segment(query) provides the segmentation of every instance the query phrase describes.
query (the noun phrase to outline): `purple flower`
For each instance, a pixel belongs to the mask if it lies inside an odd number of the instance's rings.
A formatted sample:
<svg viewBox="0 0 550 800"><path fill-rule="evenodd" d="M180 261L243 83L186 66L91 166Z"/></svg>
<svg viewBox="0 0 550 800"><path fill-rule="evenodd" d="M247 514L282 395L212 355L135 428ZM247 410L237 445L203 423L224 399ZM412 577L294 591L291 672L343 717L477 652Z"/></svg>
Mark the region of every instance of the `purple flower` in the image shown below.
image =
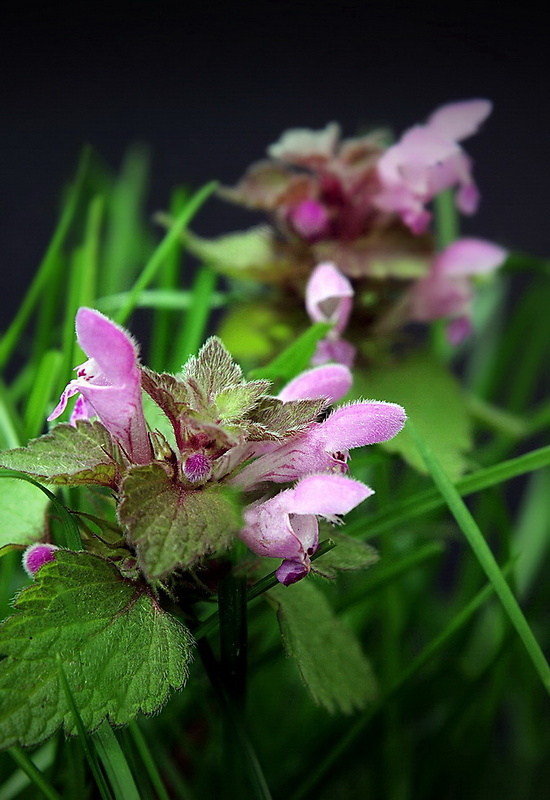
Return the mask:
<svg viewBox="0 0 550 800"><path fill-rule="evenodd" d="M471 238L463 238L453 243L442 251L434 260L429 275L415 283L409 292L407 300L409 316L413 321L427 322L444 317L450 318L447 334L452 344L458 344L471 332L470 307L473 296L472 279L476 276L490 273L500 266L507 256L507 251L497 245L483 240Z"/></svg>
<svg viewBox="0 0 550 800"><path fill-rule="evenodd" d="M352 375L348 367L342 364L331 364L315 367L302 373L288 383L278 395L278 398L284 402L301 399L314 399L326 397L331 403L335 402L345 396L351 387L353 380Z"/></svg>
<svg viewBox="0 0 550 800"><path fill-rule="evenodd" d="M138 465L151 462L152 453L142 407L141 382L137 347L129 334L99 312L82 306L76 314L76 329L78 342L88 357L87 361L76 368L78 377L70 382L62 394L59 403L47 420L53 420L63 412L70 397L76 394L80 394L70 419L72 425L79 419L88 419L97 415L102 423L121 446L130 460Z"/></svg>
<svg viewBox="0 0 550 800"><path fill-rule="evenodd" d="M327 262L318 265L310 277L306 287L305 305L308 313L313 322L329 322L334 324L333 328L325 338L319 344L312 360L312 364L322 364L332 360L350 367L354 364L355 348L351 344L340 339L340 335L346 327L351 313L354 291L348 278L341 273L334 264Z"/></svg>
<svg viewBox="0 0 550 800"><path fill-rule="evenodd" d="M338 475L311 475L300 480L295 487L284 491L272 498L249 506L245 511L245 524L240 536L252 551L260 555L284 559L276 574L279 581L286 585L296 582L307 575L311 566L310 558L318 547L318 515L335 523L337 514L345 514L374 492L371 488L357 481Z"/></svg>
<svg viewBox="0 0 550 800"><path fill-rule="evenodd" d="M458 143L476 132L481 124L490 114L493 105L487 100L477 99L445 105L431 115L426 125L417 125L405 132L400 141L385 152L378 162L377 169L382 188L374 203L382 210L398 213L405 224L416 234L424 233L432 216L424 207L434 196L446 189L457 186L456 205L464 214L473 214L476 210L480 196L471 174L471 161Z"/></svg>
<svg viewBox="0 0 550 800"><path fill-rule="evenodd" d="M260 442L249 450L249 455L257 455L256 460L246 465L230 482L247 490L257 487L267 482L282 483L294 481L313 473L345 473L349 449L388 440L401 431L406 419L404 409L397 404L374 401L355 403L336 409L321 423L313 422L306 431L281 444L274 442Z"/></svg>
<svg viewBox="0 0 550 800"><path fill-rule="evenodd" d="M26 549L22 558L22 564L29 577L33 578L38 570L47 563L55 559L55 551L58 549L55 545L47 543L35 543Z"/></svg>

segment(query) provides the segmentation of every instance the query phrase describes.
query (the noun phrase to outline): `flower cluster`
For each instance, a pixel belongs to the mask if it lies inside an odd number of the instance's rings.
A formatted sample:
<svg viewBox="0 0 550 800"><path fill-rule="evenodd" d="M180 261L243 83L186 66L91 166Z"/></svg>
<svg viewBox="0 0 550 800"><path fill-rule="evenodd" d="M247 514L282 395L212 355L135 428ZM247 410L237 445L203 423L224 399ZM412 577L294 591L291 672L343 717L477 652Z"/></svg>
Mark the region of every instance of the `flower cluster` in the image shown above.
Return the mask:
<svg viewBox="0 0 550 800"><path fill-rule="evenodd" d="M342 364L318 366L297 376L276 396L270 395L268 380L247 381L218 338L210 338L197 356L190 359L178 376L154 373L139 364L137 346L126 332L97 311L81 307L76 316L77 338L88 359L77 371L77 378L69 383L50 419L60 416L72 394L79 394L70 422L76 430L83 421L97 416L120 453L115 489L119 497L119 519L128 540L135 549L142 571L150 578L162 578L175 569L190 566L227 542L228 516L219 513L229 494L238 492L244 512L235 532L255 554L283 559L276 575L281 583L290 584L305 576L311 568L311 558L318 546L318 516L334 522L372 493L370 488L346 475L349 449L395 437L405 422L404 409L396 404L376 401L359 402L328 411L331 404L346 394L351 384L351 372ZM142 401L143 388L169 420L172 436L148 429ZM169 554L159 561L158 551L167 548L168 537L176 535ZM187 564L181 553L193 553ZM163 530L167 530L166 541L159 541ZM173 514L168 530L165 519Z"/></svg>
<svg viewBox="0 0 550 800"><path fill-rule="evenodd" d="M483 98L449 104L436 110L425 124L409 128L395 144L388 146L388 134L377 132L341 141L339 125L332 123L322 130L291 129L267 149L268 159L253 164L235 187L222 189L223 198L268 213L272 224L261 232L269 246L258 252L261 263L251 263L248 275L281 285L284 291L304 296L311 319L321 319L318 300L335 288L340 299L338 323L340 327L318 353L316 364L332 359L349 365L354 355L350 345L339 338L351 314L351 295L357 296L350 331L359 344L367 338L396 332L409 323L445 318L449 321L449 339L455 344L469 333L469 310L474 276L494 270L506 259L505 249L479 239L462 239L438 253L428 229L432 217L428 204L441 192L454 189L456 209L467 215L476 212L480 194L472 176L472 162L460 143L475 133L491 112L491 103ZM317 274L307 281L318 264Z"/></svg>

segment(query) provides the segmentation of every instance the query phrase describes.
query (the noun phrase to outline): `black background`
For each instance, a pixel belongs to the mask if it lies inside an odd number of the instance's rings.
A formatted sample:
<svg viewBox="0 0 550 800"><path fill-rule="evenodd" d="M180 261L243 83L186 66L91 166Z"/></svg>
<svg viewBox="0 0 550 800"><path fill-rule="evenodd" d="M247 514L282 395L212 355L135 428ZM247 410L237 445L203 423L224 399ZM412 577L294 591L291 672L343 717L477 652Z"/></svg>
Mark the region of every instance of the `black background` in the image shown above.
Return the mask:
<svg viewBox="0 0 550 800"><path fill-rule="evenodd" d="M441 4L263 2L253 6L204 3L198 8L139 2L105 11L97 4L81 2L68 13L52 7L39 10L19 6L1 24L0 251L3 329L44 251L55 223L61 188L73 173L81 146L89 141L115 169L129 143L143 141L152 149L153 167L149 211L166 207L171 187L184 181L198 186L213 178L232 184L288 126L321 127L336 119L349 137L366 125L389 124L398 133L423 119L439 105L454 100L487 96L496 106L483 131L464 145L476 162L475 175L483 196L479 214L464 223L464 231L543 256L548 250L548 182L550 177L547 31L525 4L512 10ZM221 234L252 221L245 213L212 199L195 224L200 233Z"/></svg>

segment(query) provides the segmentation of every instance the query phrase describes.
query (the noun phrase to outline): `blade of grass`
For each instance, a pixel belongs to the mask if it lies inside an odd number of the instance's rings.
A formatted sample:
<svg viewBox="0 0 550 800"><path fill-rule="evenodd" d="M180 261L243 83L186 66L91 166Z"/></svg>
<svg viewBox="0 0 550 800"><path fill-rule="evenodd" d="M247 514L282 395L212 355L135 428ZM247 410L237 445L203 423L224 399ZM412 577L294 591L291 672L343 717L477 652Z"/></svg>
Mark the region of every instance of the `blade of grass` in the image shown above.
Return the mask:
<svg viewBox="0 0 550 800"><path fill-rule="evenodd" d="M194 295L192 291L156 289L142 291L135 304L135 308L147 308L171 311L186 311L193 307ZM109 313L121 309L128 300L129 292L118 293L96 299L96 308L102 312ZM210 308L218 308L227 304L229 300L229 295L221 292L213 292L210 297Z"/></svg>
<svg viewBox="0 0 550 800"><path fill-rule="evenodd" d="M409 421L410 430L416 445L434 481L460 528L464 534L480 564L493 586L510 621L524 645L527 653L546 690L550 693L550 667L527 621L507 583L500 568L475 521L461 498L459 493L427 445L419 435L414 425Z"/></svg>
<svg viewBox="0 0 550 800"><path fill-rule="evenodd" d="M346 534L357 535L363 538L371 538L390 528L405 525L412 519L445 506L445 501L437 489L429 489L419 492L404 500L393 503L389 509L385 509L368 517L352 521L346 525ZM546 446L478 471L457 481L455 488L460 495L466 496L511 479L550 465L550 446Z"/></svg>
<svg viewBox="0 0 550 800"><path fill-rule="evenodd" d="M15 478L27 481L35 486L48 496L61 518L64 529L67 548L73 550L82 550L82 544L79 529L74 519L62 502L49 490L41 484L26 474L14 470L0 469L0 478Z"/></svg>
<svg viewBox="0 0 550 800"><path fill-rule="evenodd" d="M17 429L17 425L19 420L12 405L11 396L1 380L0 381L0 448L3 449L18 447L21 443L22 437Z"/></svg>
<svg viewBox="0 0 550 800"><path fill-rule="evenodd" d="M291 796L293 800L302 800L307 797L314 797L313 792L343 755L359 738L375 716L382 711L388 702L401 692L429 661L448 644L449 640L463 628L494 593L493 585L487 585L457 614L441 633L429 642L419 654L400 675L394 684L390 688L383 692L375 704L369 709L351 726L344 731L332 749L325 753L316 770L310 773L301 785ZM511 567L507 565L506 571Z"/></svg>
<svg viewBox="0 0 550 800"><path fill-rule="evenodd" d="M210 182L192 196L180 215L175 221L173 226L164 237L149 259L129 292L128 298L125 304L116 316L116 321L120 324L124 324L134 309L139 295L151 282L183 231L200 208L217 188L217 182Z"/></svg>
<svg viewBox="0 0 550 800"><path fill-rule="evenodd" d="M25 411L24 421L25 429L24 437L25 441L34 438L40 434L45 423L48 408L57 379L63 359L61 352L56 350L50 350L45 352L39 364Z"/></svg>
<svg viewBox="0 0 550 800"><path fill-rule="evenodd" d="M208 265L202 265L196 275L191 293L192 297L191 305L182 327L180 335L174 349L174 354L171 359L174 369L180 369L181 365L185 364L189 357L195 354L203 342L211 305L210 299L214 291L218 275Z"/></svg>
<svg viewBox="0 0 550 800"><path fill-rule="evenodd" d="M108 722L104 722L94 734L93 739L98 754L106 771L117 800L140 800L140 795L135 783L123 751L111 727Z"/></svg>
<svg viewBox="0 0 550 800"><path fill-rule="evenodd" d="M154 760L145 738L136 720L129 724L129 730L141 759L153 786L158 796L158 800L169 800L168 794L165 788Z"/></svg>
<svg viewBox="0 0 550 800"><path fill-rule="evenodd" d="M81 194L90 158L90 148L85 148L80 159L75 180L70 189L54 234L38 270L15 317L0 342L0 370L5 366L18 342L31 314L34 307L48 283L52 269L56 266L57 255L65 239L75 214Z"/></svg>
<svg viewBox="0 0 550 800"><path fill-rule="evenodd" d="M61 685L79 735L79 739L99 791L103 800L112 800L112 794L98 763L97 756L93 742L88 735L75 702L73 694L68 683L61 659L58 653L57 658L58 669Z"/></svg>
<svg viewBox="0 0 550 800"><path fill-rule="evenodd" d="M7 750L20 769L24 771L35 786L48 800L62 800L62 796L50 785L23 749L18 746L15 746Z"/></svg>
<svg viewBox="0 0 550 800"><path fill-rule="evenodd" d="M13 774L0 785L0 796L1 800L12 800L29 787L30 779L21 769L16 769ZM48 769L53 763L55 751L55 741L50 739L36 751L32 753L32 757L31 761L40 772Z"/></svg>

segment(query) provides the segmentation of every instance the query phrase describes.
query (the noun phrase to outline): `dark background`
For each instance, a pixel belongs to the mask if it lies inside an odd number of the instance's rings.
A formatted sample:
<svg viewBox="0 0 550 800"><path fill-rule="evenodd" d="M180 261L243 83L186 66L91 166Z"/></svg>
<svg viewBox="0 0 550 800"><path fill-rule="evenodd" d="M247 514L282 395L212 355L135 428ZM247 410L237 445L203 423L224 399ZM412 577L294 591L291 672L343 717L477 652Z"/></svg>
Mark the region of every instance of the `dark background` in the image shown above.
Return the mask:
<svg viewBox="0 0 550 800"><path fill-rule="evenodd" d="M124 9L83 2L67 14L53 8L36 11L19 6L1 25L0 254L3 283L1 329L8 321L42 255L55 224L61 187L73 174L81 146L89 141L115 169L129 143L140 141L149 144L153 157L149 211L166 208L171 187L184 182L198 186L213 178L232 184L288 126L322 127L330 120L339 120L347 137L366 125L389 124L398 133L427 116L435 107L452 100L487 96L496 106L482 132L465 144L476 163L475 175L483 196L479 213L464 224L464 231L541 255L548 253L549 116L547 34L541 20L530 16L529 6L489 11L480 6L336 2L328 4L276 1L234 6L203 3L200 8L136 2ZM195 224L200 233L219 234L251 222L245 213L212 199Z"/></svg>

